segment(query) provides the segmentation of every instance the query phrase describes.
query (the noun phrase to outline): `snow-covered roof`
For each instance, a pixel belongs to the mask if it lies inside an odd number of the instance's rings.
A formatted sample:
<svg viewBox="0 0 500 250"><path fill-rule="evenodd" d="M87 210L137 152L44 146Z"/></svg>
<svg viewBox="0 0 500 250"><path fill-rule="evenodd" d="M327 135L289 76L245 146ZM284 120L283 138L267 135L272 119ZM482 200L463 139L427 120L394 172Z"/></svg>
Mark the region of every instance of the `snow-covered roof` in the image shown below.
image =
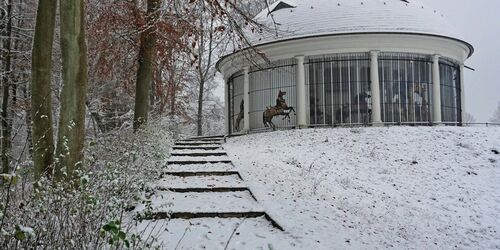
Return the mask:
<svg viewBox="0 0 500 250"><path fill-rule="evenodd" d="M284 40L314 36L362 33L401 33L434 35L456 39L464 41L462 36L452 27L448 24L444 16L432 7L427 6L420 0L297 0L293 1L287 0L282 0L274 3L257 15L255 20L266 25L269 29L251 34L250 39L255 45Z"/></svg>

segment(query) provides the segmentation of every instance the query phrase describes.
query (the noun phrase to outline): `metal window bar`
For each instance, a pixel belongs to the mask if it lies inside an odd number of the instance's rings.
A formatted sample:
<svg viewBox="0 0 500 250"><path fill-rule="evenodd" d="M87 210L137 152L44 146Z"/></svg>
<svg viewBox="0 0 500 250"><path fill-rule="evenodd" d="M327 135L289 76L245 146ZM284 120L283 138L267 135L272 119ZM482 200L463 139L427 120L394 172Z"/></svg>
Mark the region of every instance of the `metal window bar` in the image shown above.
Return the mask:
<svg viewBox="0 0 500 250"><path fill-rule="evenodd" d="M307 58L308 67L306 69L309 112L309 123L311 126L328 125L355 124L361 120L360 116L368 117L368 103L361 105L361 97L366 102L365 92L369 90L370 82L367 76L363 79L355 76L368 74L370 62L368 53L354 53L350 54L339 54ZM365 106L362 112L360 106ZM368 123L370 119L366 119Z"/></svg>
<svg viewBox="0 0 500 250"><path fill-rule="evenodd" d="M399 123L426 123L430 122L429 110L430 106L431 82L432 76L425 73L430 71L432 66L430 57L426 55L403 53L381 53L379 66L381 74L382 96L381 101L383 117L382 118L384 123L396 122Z"/></svg>
<svg viewBox="0 0 500 250"><path fill-rule="evenodd" d="M229 104L230 102L229 109L229 133L233 133L241 131L242 127L243 119L240 123L238 129L236 129L236 124L237 118L240 112L242 112L240 109L240 105L243 98L243 87L244 75L239 72L232 76L228 82L229 86Z"/></svg>
<svg viewBox="0 0 500 250"><path fill-rule="evenodd" d="M265 130L266 129L263 123L263 114L267 107L276 106L276 101L279 91L283 91L287 93L284 97L288 106L293 107L296 105L296 96L295 92L296 82L296 67L295 60L292 59L288 60L282 60L266 65L261 65L257 68L251 68L249 73L250 81L250 93L249 93L251 102L249 114L251 120L250 129L253 131ZM272 121L278 129L282 128L295 127L296 121L296 116L292 113L290 116L290 122L287 120L282 120L282 117L274 117Z"/></svg>

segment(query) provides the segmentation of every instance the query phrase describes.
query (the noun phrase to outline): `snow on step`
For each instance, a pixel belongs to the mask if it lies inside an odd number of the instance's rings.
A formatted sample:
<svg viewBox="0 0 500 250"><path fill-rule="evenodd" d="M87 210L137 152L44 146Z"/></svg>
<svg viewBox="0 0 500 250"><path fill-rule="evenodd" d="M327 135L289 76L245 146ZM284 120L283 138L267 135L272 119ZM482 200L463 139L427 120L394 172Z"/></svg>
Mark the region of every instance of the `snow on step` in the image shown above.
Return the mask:
<svg viewBox="0 0 500 250"><path fill-rule="evenodd" d="M230 162L230 158L227 156L204 156L200 157L196 156L173 156L168 159L168 162Z"/></svg>
<svg viewBox="0 0 500 250"><path fill-rule="evenodd" d="M202 145L200 146L175 146L174 145L173 150L203 150L207 151L212 150L217 150L221 149L221 147L220 145L214 146L208 146Z"/></svg>
<svg viewBox="0 0 500 250"><path fill-rule="evenodd" d="M194 148L196 149L174 149L172 152L172 154L192 154L205 153L222 154L226 154L226 151L222 150L221 151L218 147L217 150L208 150L200 149Z"/></svg>
<svg viewBox="0 0 500 250"><path fill-rule="evenodd" d="M222 143L219 142L203 141L179 141L175 143L175 145L190 146L201 146L199 145L206 146L218 146Z"/></svg>
<svg viewBox="0 0 500 250"><path fill-rule="evenodd" d="M223 140L224 138L224 136L216 136L214 137L196 137L184 139L182 140Z"/></svg>
<svg viewBox="0 0 500 250"><path fill-rule="evenodd" d="M230 161L230 158L227 156L200 156L202 157L194 156L173 156L169 158L168 161L198 161L196 160L205 161Z"/></svg>
<svg viewBox="0 0 500 250"><path fill-rule="evenodd" d="M234 166L232 164L226 163L208 163L206 164L190 164L184 165L174 164L170 164L165 168L165 172L177 172L181 171L186 172L209 171L236 171Z"/></svg>
<svg viewBox="0 0 500 250"><path fill-rule="evenodd" d="M173 152L171 153L171 157L176 156L183 156L200 157L217 156L226 156L228 155L224 152L213 152L207 151L205 152L197 152L193 153L185 152L180 153L178 152Z"/></svg>
<svg viewBox="0 0 500 250"><path fill-rule="evenodd" d="M248 191L214 193L210 192L202 193L197 192L181 193L166 191L157 191L151 198L151 203L152 213L172 212L209 213L238 212L246 212L263 211L262 207L256 202ZM137 212L141 212L145 207L144 203L139 205L136 209Z"/></svg>
<svg viewBox="0 0 500 250"><path fill-rule="evenodd" d="M297 239L293 239L290 235L282 232L272 226L267 219L263 217L243 219L235 218L203 218L186 220L184 219L178 219L151 221L143 221L137 225L136 234L141 235L145 238L149 236L153 237L157 239L152 248L158 245L162 249L203 249L223 249L225 248L229 238L233 235L227 249L299 249ZM233 234L234 228L238 229Z"/></svg>
<svg viewBox="0 0 500 250"><path fill-rule="evenodd" d="M184 140L179 140L176 142L182 142L182 143L186 142L190 143L188 142L197 143L220 143L224 141L221 139L206 139L198 140L186 139Z"/></svg>
<svg viewBox="0 0 500 250"><path fill-rule="evenodd" d="M178 176L166 175L161 179L153 185L157 188L173 188L177 189L194 188L221 188L219 187L241 188L246 187L243 181L237 175L215 176L194 176L184 177Z"/></svg>

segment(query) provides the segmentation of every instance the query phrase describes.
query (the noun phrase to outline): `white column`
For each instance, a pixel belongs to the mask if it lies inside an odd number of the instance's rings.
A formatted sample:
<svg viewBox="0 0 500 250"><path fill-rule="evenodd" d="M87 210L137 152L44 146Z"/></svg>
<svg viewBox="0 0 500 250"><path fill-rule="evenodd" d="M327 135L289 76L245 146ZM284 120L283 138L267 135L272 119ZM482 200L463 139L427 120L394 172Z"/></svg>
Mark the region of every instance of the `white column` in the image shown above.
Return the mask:
<svg viewBox="0 0 500 250"><path fill-rule="evenodd" d="M460 95L461 101L460 99L461 107L461 115L462 123L464 123L466 122L466 118L465 95L465 87L464 70L465 68L464 63L461 63L460 66L460 85L461 97Z"/></svg>
<svg viewBox="0 0 500 250"><path fill-rule="evenodd" d="M379 72L378 57L379 51L370 51L371 61L370 73L371 83L371 90L372 112L372 125L377 126L382 125L381 114L381 104L379 76Z"/></svg>
<svg viewBox="0 0 500 250"><path fill-rule="evenodd" d="M244 68L244 126L243 131L245 132L249 132L250 130L250 116L249 112L250 108L250 102L249 91L250 93L249 84L249 67L247 66L245 67Z"/></svg>
<svg viewBox="0 0 500 250"><path fill-rule="evenodd" d="M441 113L441 89L440 76L439 61L440 55L434 55L433 58L433 94L432 92L433 98L432 108L433 112L433 119L432 121L434 125L438 125L442 122Z"/></svg>
<svg viewBox="0 0 500 250"><path fill-rule="evenodd" d="M297 105L297 122L299 128L306 128L307 126L306 111L307 113L306 106L306 91L305 76L304 59L304 55L295 57L297 63L296 80Z"/></svg>
<svg viewBox="0 0 500 250"><path fill-rule="evenodd" d="M228 85L229 77L226 77L223 72L222 74L224 75L224 92L225 90L224 99L225 107L224 111L225 121L225 132L228 136L229 132L229 120L230 122L229 111L230 106L229 99L229 87Z"/></svg>

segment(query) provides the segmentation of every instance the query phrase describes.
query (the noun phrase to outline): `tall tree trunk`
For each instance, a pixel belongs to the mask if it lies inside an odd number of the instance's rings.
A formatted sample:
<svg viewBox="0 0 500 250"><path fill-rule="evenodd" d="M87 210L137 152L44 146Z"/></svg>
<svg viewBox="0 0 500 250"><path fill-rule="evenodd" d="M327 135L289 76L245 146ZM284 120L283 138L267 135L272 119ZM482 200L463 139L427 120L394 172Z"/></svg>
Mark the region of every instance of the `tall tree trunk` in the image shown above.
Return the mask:
<svg viewBox="0 0 500 250"><path fill-rule="evenodd" d="M28 111L26 114L25 121L26 125L26 129L28 144L29 152L29 156L34 157L33 152L33 139L31 126L32 122L31 115L30 111ZM23 97L26 101L29 97L28 88L28 83L26 83L23 87L22 89ZM29 109L27 110L31 110L31 107L27 108Z"/></svg>
<svg viewBox="0 0 500 250"><path fill-rule="evenodd" d="M205 22L204 18L205 12L205 7L200 14L201 32L200 39L198 63L199 87L198 105L197 124L197 132L198 136L202 136L203 132L202 128L203 118L203 105L205 86L211 66L213 53L213 46L214 36L213 38L214 30L214 20L213 16L210 23L209 30L205 30L204 24ZM206 65L204 65L203 61L204 57L207 57ZM206 39L208 39L208 48L206 48ZM204 35L208 31L208 38Z"/></svg>
<svg viewBox="0 0 500 250"><path fill-rule="evenodd" d="M204 87L204 79L201 79L200 82L199 88L198 105L197 124L197 134L198 136L202 136L202 128L203 110L203 105Z"/></svg>
<svg viewBox="0 0 500 250"><path fill-rule="evenodd" d="M75 171L83 166L85 130L85 120L87 81L87 50L85 40L84 0L60 1L61 35L62 67L63 85L60 100L61 104L56 152L57 159L55 173L55 179L58 180L64 179L71 180L75 178Z"/></svg>
<svg viewBox="0 0 500 250"><path fill-rule="evenodd" d="M31 105L32 131L33 158L35 171L35 179L38 179L44 173L48 175L52 175L54 145L53 138L52 113L51 82L52 58L52 54L54 35L57 0L39 0L32 54L32 64Z"/></svg>
<svg viewBox="0 0 500 250"><path fill-rule="evenodd" d="M8 113L9 103L9 93L12 77L13 75L11 71L12 51L12 4L13 6L12 0L9 0L7 4L7 21L6 30L4 33L4 40L3 48L5 55L3 58L5 59L5 66L3 74L3 78L2 91L3 92L2 101L1 121L2 129L1 133L2 137L1 143L2 147L1 153L2 163L2 173L9 173L10 169L9 164L9 157L11 146L11 137L9 111Z"/></svg>
<svg viewBox="0 0 500 250"><path fill-rule="evenodd" d="M177 112L176 107L176 102L177 92L176 94L177 87L175 83L175 81L170 80L171 84L170 101L170 114L171 116L175 116Z"/></svg>
<svg viewBox="0 0 500 250"><path fill-rule="evenodd" d="M156 42L156 32L155 23L158 17L158 12L161 4L161 0L148 0L147 3L148 26L145 31L141 33L140 40L140 48L138 61L139 65L137 74L135 103L134 124L134 131L140 128L143 124L147 122L148 116L150 95L153 77L153 65Z"/></svg>

